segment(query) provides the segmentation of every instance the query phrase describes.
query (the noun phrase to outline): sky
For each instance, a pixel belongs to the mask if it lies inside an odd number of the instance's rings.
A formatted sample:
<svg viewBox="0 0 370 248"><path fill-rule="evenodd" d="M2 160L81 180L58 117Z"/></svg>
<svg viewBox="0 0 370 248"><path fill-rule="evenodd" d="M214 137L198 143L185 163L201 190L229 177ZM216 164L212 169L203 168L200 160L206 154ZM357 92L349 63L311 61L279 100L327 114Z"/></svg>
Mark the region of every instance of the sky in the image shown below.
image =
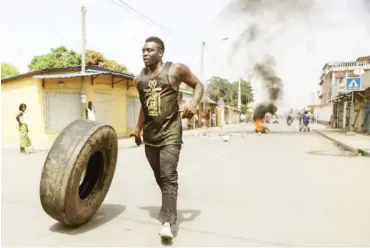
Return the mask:
<svg viewBox="0 0 370 248"><path fill-rule="evenodd" d="M131 73L139 73L142 68L141 49L146 38L150 36L159 36L164 40L166 48L164 59L187 64L196 75L204 81L212 76L225 77L232 80L242 77L252 76L252 85L256 92L257 100L262 100L266 97L258 79L254 79L250 69L256 62L256 58L262 58L267 55L272 55L276 61L276 74L284 81L284 96L279 105L285 107L298 107L312 103L312 93L317 91L321 70L326 62L337 61L354 61L357 57L370 55L370 7L364 5L365 0L312 0L312 5L308 10L297 13L305 18L298 18L296 13L292 14L282 8L270 7L271 3L293 1L303 2L306 0L244 0L244 2L262 2L260 14L248 14L228 7L231 0L189 0L185 1L171 0L31 0L2 1L1 8L3 12L0 16L2 37L0 57L1 61L13 64L22 72L26 72L33 56L47 53L53 48L62 45L81 53L81 4L85 5L87 10L86 21L87 49L92 49L103 53L105 57L126 65ZM264 35L252 44L247 44L236 50L232 46L239 40L239 36L252 22L257 23ZM166 28L149 23L122 7L123 1ZM206 44L204 48L203 72L201 75L201 44L203 40Z"/></svg>
<svg viewBox="0 0 370 248"><path fill-rule="evenodd" d="M2 25L2 33L8 34L6 39L1 39L1 60L13 64L19 68L21 72L28 71L27 67L33 56L48 53L51 48L63 45L70 49L81 52L81 4L85 5L87 10L86 19L86 45L88 49L92 49L102 52L106 57L127 65L128 69L134 73L138 73L142 68L141 49L146 38L150 36L158 36L164 40L166 47L164 59L187 64L198 74L200 69L201 42L207 39L207 29L214 17L227 2L227 0L213 0L210 6L210 1L188 0L186 5L179 6L179 2L174 0L162 0L156 1L146 0L134 1L125 0L123 1L161 25L165 26L169 31L148 23L136 15L118 6L119 0L34 0L30 1L24 0L14 0L10 1L3 1L2 8L1 22L8 25Z"/></svg>

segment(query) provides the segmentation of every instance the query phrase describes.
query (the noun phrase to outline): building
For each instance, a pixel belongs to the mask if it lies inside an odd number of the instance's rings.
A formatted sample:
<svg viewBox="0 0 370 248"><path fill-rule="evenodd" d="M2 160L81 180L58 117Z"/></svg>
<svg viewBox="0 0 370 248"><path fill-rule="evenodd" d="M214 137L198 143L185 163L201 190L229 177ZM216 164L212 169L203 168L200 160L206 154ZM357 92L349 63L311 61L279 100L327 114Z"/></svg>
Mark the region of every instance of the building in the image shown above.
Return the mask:
<svg viewBox="0 0 370 248"><path fill-rule="evenodd" d="M1 80L2 97L2 139L3 145L19 146L19 134L15 118L19 105L24 102L27 106L26 115L29 126L29 134L34 147L44 147L52 143L60 132L71 122L77 119L85 118L85 111L88 101L92 101L96 111L97 120L113 126L117 133L118 137L126 137L136 125L140 107L137 90L134 84L134 76L93 66L87 66L85 72L81 72L81 66L73 67L38 70L7 78Z"/></svg>
<svg viewBox="0 0 370 248"><path fill-rule="evenodd" d="M323 69L319 84L321 88L318 93L318 97L320 100L320 107L316 108L319 122L324 123L332 122L333 127L341 128L348 131L365 132L369 132L368 123L370 121L368 112L370 108L369 103L370 100L368 94L370 83L370 57L362 57L353 62L326 63ZM346 90L345 85L348 77L361 77L362 83L362 87L360 90L352 92ZM334 117L333 121L330 117Z"/></svg>
<svg viewBox="0 0 370 248"><path fill-rule="evenodd" d="M210 96L205 92L199 104L196 109L196 114L198 118L198 123L195 127L202 127L200 120L201 120L201 112L207 113L209 110L213 115L213 112L216 116L216 123L213 123L214 126L222 126L226 124L235 124L240 122L240 118L241 112L236 108L229 106L225 105L222 100L217 103L209 97ZM191 102L193 95L193 89L188 88L183 82L180 86L180 109L182 109ZM187 129L193 127L192 123L187 119L182 119L182 124L184 129Z"/></svg>
<svg viewBox="0 0 370 248"><path fill-rule="evenodd" d="M324 65L320 79L320 84L319 82L320 90L318 96L320 100L320 104L323 106L329 105L331 100L341 93L344 93L345 87L345 79L347 75L355 71L360 69L365 70L370 70L370 60L366 60L362 59L368 57L360 57L356 61L352 62L348 62L328 63Z"/></svg>

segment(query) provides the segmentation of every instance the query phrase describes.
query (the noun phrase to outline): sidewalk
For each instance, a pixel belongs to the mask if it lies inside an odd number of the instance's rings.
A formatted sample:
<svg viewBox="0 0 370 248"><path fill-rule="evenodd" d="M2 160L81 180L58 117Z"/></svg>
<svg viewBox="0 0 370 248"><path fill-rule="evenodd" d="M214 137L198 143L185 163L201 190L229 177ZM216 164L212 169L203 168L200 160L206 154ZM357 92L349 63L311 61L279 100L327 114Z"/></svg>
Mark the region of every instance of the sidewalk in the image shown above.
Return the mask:
<svg viewBox="0 0 370 248"><path fill-rule="evenodd" d="M362 154L364 156L370 157L370 136L363 134L358 134L356 133L351 135L347 135L347 132L340 130L331 128L327 126L319 124L312 124L310 128L326 138L343 147L354 152Z"/></svg>

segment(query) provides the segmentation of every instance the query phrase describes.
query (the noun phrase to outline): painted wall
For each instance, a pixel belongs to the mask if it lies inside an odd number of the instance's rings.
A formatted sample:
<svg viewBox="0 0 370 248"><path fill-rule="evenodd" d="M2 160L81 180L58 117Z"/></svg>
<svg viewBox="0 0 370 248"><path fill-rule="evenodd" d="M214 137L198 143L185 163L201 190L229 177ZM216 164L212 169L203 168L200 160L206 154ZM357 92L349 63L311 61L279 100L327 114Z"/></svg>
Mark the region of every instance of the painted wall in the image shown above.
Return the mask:
<svg viewBox="0 0 370 248"><path fill-rule="evenodd" d="M50 132L45 129L46 125L46 93L77 93L81 92L82 81L81 78L55 79L50 79L44 80L44 87L41 79L34 79L30 76L2 83L2 116L3 120L2 131L2 141L4 146L19 146L19 138L18 125L15 119L20 103L27 103L26 113L29 126L29 135L35 148L44 147L50 146L60 132ZM81 105L81 118L85 119L85 109L89 100L94 101L94 93L105 93L113 96L112 111L112 126L116 130L118 137L124 137L128 135L131 130L127 130L126 126L127 114L126 106L128 96L138 98L138 93L136 89L132 84L133 81L128 79L115 84L113 88L111 83L113 78L109 75L101 75L95 79L94 83L92 86L90 78L86 78L84 83L86 95L86 103ZM63 87L57 84L63 80ZM115 76L115 81L122 79ZM128 88L128 83L133 86Z"/></svg>
<svg viewBox="0 0 370 248"><path fill-rule="evenodd" d="M44 131L44 122L42 108L43 104L40 100L39 95L41 86L39 82L34 80L30 76L25 78L21 78L17 80L1 83L2 95L1 99L2 105L2 144L6 146L19 146L20 139L19 135L18 126L16 119L16 115L19 111L19 105L24 102L27 106L27 109L25 113L25 120L29 125L29 135L32 142L37 138L45 141L45 137L43 137Z"/></svg>
<svg viewBox="0 0 370 248"><path fill-rule="evenodd" d="M86 103L81 105L81 118L86 118L85 114L85 110L87 106L87 102L91 100L94 104L94 93L101 93L110 95L113 97L112 110L112 125L117 133L118 137L124 137L128 135L131 130L127 130L126 126L127 118L127 97L132 97L137 98L138 94L136 87L132 86L128 88L126 84L134 82L131 80L126 80L115 83L112 89L112 75L101 75L95 79L92 85L90 78L86 78L84 83L86 96ZM81 87L82 83L80 78L75 78L71 79L63 80L65 85L62 90L58 85L59 80L49 80L45 81L45 92L51 92L49 91L58 92L80 92ZM115 82L124 78L115 77ZM55 135L54 134L52 138L53 140Z"/></svg>
<svg viewBox="0 0 370 248"><path fill-rule="evenodd" d="M321 107L316 108L317 115L318 121L321 124L327 124L330 120L330 118L333 112L333 107L330 103L329 105L319 108Z"/></svg>

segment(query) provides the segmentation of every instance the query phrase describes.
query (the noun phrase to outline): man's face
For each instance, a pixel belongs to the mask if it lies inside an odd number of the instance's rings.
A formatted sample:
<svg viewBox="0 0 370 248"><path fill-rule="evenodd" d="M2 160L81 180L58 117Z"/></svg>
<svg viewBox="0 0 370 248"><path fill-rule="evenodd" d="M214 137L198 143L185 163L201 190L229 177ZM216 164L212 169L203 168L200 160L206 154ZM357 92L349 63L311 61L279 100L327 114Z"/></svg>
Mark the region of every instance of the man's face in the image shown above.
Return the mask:
<svg viewBox="0 0 370 248"><path fill-rule="evenodd" d="M154 42L146 42L142 50L142 55L145 66L150 66L157 63L162 60L163 54L163 50L161 50L160 45Z"/></svg>
<svg viewBox="0 0 370 248"><path fill-rule="evenodd" d="M92 102L88 102L88 107L91 108L92 106Z"/></svg>

